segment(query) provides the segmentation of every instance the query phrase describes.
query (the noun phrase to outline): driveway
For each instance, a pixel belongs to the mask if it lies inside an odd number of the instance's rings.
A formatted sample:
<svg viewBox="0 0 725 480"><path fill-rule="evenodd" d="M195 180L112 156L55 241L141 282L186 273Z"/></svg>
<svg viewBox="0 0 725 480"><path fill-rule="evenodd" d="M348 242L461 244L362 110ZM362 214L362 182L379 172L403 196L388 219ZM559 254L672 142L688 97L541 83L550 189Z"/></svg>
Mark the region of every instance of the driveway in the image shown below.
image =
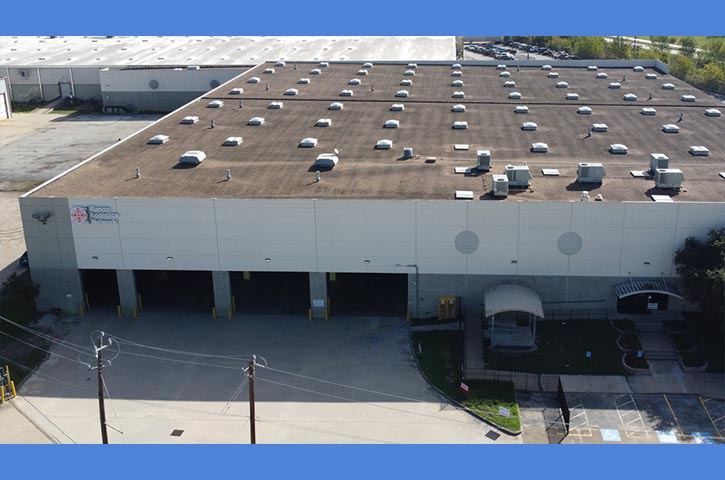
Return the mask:
<svg viewBox="0 0 725 480"><path fill-rule="evenodd" d="M299 316L236 316L231 320L213 320L205 315L144 313L134 320L95 312L84 317L65 339L77 347L55 346L54 351L64 357L51 357L20 387L20 393L48 418L29 411L25 413L58 442L99 443L96 372L81 363L93 363L92 356L77 352L91 346L90 331L100 329L117 338L166 349L161 350L121 343L119 354L103 371L108 389L106 407L110 443L249 443L248 387L242 369L247 363L247 355L254 353L270 368L257 367L256 383L256 434L258 443L491 443L491 428L445 401L423 380L410 354L407 324L404 319L386 318L335 317L327 321L311 321ZM521 438L501 435L495 443L521 443ZM217 357L180 354L170 350L205 352ZM104 352L108 359L117 355L117 341Z"/></svg>

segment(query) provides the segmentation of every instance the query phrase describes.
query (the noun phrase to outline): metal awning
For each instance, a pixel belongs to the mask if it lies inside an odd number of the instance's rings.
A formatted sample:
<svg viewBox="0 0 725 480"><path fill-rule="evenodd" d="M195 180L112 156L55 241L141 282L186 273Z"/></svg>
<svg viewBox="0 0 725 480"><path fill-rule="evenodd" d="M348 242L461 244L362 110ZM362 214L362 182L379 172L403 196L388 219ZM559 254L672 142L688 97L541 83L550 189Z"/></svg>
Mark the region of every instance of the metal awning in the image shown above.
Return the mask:
<svg viewBox="0 0 725 480"><path fill-rule="evenodd" d="M498 286L484 291L485 316L490 317L498 313L503 312L516 311L529 313L538 317L543 318L544 316L542 304L538 294L529 288L524 286L507 284Z"/></svg>
<svg viewBox="0 0 725 480"><path fill-rule="evenodd" d="M661 279L646 279L642 280L630 280L619 284L615 286L616 293L619 299L634 295L648 293L663 294L677 298L682 300L682 297L677 287Z"/></svg>

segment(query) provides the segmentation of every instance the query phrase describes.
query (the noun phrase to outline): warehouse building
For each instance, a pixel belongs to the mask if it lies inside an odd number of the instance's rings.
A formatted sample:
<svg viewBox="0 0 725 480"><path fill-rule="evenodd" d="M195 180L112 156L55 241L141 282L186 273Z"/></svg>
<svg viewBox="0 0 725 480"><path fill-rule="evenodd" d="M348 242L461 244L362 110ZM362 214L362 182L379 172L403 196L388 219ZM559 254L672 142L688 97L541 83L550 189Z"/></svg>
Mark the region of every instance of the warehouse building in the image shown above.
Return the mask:
<svg viewBox="0 0 725 480"><path fill-rule="evenodd" d="M320 317L352 314L436 316L440 296L459 296L467 317L494 316L527 304L523 314L531 320L558 311L585 312L591 317L619 311L680 310L691 307L681 300L673 257L685 238L725 226L725 126L717 100L655 68L658 64L608 63L596 66L577 63L509 65L443 62L279 62L262 63L23 196L20 204L33 279L41 285L39 305L77 311L85 305L117 307L127 316L145 309L197 309L231 317L236 312L292 312Z"/></svg>

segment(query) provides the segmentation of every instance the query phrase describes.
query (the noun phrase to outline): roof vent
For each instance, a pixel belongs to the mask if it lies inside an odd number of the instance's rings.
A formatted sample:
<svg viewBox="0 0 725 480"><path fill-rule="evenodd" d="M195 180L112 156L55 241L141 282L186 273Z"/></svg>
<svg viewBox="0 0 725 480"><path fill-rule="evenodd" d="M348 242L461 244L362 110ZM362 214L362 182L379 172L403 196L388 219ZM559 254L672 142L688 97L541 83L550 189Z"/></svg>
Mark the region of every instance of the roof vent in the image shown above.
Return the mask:
<svg viewBox="0 0 725 480"><path fill-rule="evenodd" d="M315 124L316 127L330 127L332 123L332 120L328 118L321 118L320 120L319 118Z"/></svg>
<svg viewBox="0 0 725 480"><path fill-rule="evenodd" d="M282 102L271 102L268 106L267 108L270 109L281 109L284 107L284 103Z"/></svg>
<svg viewBox="0 0 725 480"><path fill-rule="evenodd" d="M645 79L652 80L656 79L659 77L654 73L648 73L645 75Z"/></svg>
<svg viewBox="0 0 725 480"><path fill-rule="evenodd" d="M325 61L318 63L318 67L323 68L329 67L329 62L323 62Z"/></svg>
<svg viewBox="0 0 725 480"><path fill-rule="evenodd" d="M601 184L605 175L604 166L600 163L578 163L577 176L577 183L596 183Z"/></svg>
<svg viewBox="0 0 725 480"><path fill-rule="evenodd" d="M696 101L696 97L693 95L685 95L681 96L681 101L686 102L694 102Z"/></svg>
<svg viewBox="0 0 725 480"><path fill-rule="evenodd" d="M308 78L300 78L297 82L297 84L310 84L311 80Z"/></svg>
<svg viewBox="0 0 725 480"><path fill-rule="evenodd" d="M310 72L309 73L313 75L319 75L321 72L321 70L317 68L310 70Z"/></svg>
<svg viewBox="0 0 725 480"><path fill-rule="evenodd" d="M461 104L457 104L453 106L451 110L454 112L465 112L466 110L466 106Z"/></svg>
<svg viewBox="0 0 725 480"><path fill-rule="evenodd" d="M373 68L373 63L369 62L367 62L363 64L363 68L366 69Z"/></svg>
<svg viewBox="0 0 725 480"><path fill-rule="evenodd" d="M265 68L262 73L265 74L273 74L275 73L275 69L273 68Z"/></svg>
<svg viewBox="0 0 725 480"><path fill-rule="evenodd" d="M401 86L412 86L412 80L408 79L404 79L406 80L402 80L400 83Z"/></svg>
<svg viewBox="0 0 725 480"><path fill-rule="evenodd" d="M254 126L260 126L264 124L266 120L262 117L252 117L247 123L247 125Z"/></svg>
<svg viewBox="0 0 725 480"><path fill-rule="evenodd" d="M243 142L243 141L242 137L230 137L226 138L223 144L223 146L237 146Z"/></svg>
<svg viewBox="0 0 725 480"><path fill-rule="evenodd" d="M353 91L351 90L343 90L340 92L340 96L343 96L348 97L353 96Z"/></svg>
<svg viewBox="0 0 725 480"><path fill-rule="evenodd" d="M509 183L507 175L496 174L492 175L493 185L492 192L495 197L506 197L509 192Z"/></svg>
<svg viewBox="0 0 725 480"><path fill-rule="evenodd" d="M451 69L458 69L462 68L462 65L460 63L456 63L451 66Z"/></svg>
<svg viewBox="0 0 725 480"><path fill-rule="evenodd" d="M541 70L552 70L552 66L547 64L548 65L543 65L541 68Z"/></svg>
<svg viewBox="0 0 725 480"><path fill-rule="evenodd" d="M645 69L641 66L635 66L634 68L633 66L633 71L638 72L643 72L644 70Z"/></svg>
<svg viewBox="0 0 725 480"><path fill-rule="evenodd" d="M384 128L397 128L399 127L400 121L398 120L391 119L384 122Z"/></svg>
<svg viewBox="0 0 725 480"><path fill-rule="evenodd" d="M311 148L316 146L318 142L317 138L306 137L308 138L303 138L299 143L299 147L307 148Z"/></svg>
<svg viewBox="0 0 725 480"><path fill-rule="evenodd" d="M580 106L579 108L578 106L577 113L580 114L587 115L592 114L592 110L591 107L585 106Z"/></svg>
<svg viewBox="0 0 725 480"><path fill-rule="evenodd" d="M318 155L314 163L315 167L323 168L326 169L330 169L337 165L339 158L337 154L331 153L324 153Z"/></svg>
<svg viewBox="0 0 725 480"><path fill-rule="evenodd" d="M515 109L515 113L520 114L526 114L530 111L529 110L527 106L516 106Z"/></svg>
<svg viewBox="0 0 725 480"><path fill-rule="evenodd" d="M407 66L408 69L416 69L418 65L415 63L409 63Z"/></svg>
<svg viewBox="0 0 725 480"><path fill-rule="evenodd" d="M508 96L509 99L520 99L522 96L520 92L511 92Z"/></svg>
<svg viewBox="0 0 725 480"><path fill-rule="evenodd" d="M465 98L465 93L461 91L456 91L452 93L452 98Z"/></svg>
<svg viewBox="0 0 725 480"><path fill-rule="evenodd" d="M356 78L355 78L348 80L348 85L359 85L361 84L361 80Z"/></svg>
<svg viewBox="0 0 725 480"><path fill-rule="evenodd" d="M608 125L603 123L594 123L591 128L592 132L608 132Z"/></svg>
<svg viewBox="0 0 725 480"><path fill-rule="evenodd" d="M559 73L557 72L552 72L554 71L550 72L549 72L547 76L549 78L557 78L559 77Z"/></svg>
<svg viewBox="0 0 725 480"><path fill-rule="evenodd" d="M609 148L609 152L612 154L626 154L628 153L628 149L626 145L622 144L611 144Z"/></svg>
<svg viewBox="0 0 725 480"><path fill-rule="evenodd" d="M199 121L199 117L197 116L187 116L183 118L180 123L183 124L194 124L198 122Z"/></svg>
<svg viewBox="0 0 725 480"><path fill-rule="evenodd" d="M186 165L198 165L206 158L206 154L202 151L191 150L184 153L179 159L179 163Z"/></svg>
<svg viewBox="0 0 725 480"><path fill-rule="evenodd" d="M339 102L333 102L328 106L328 110L341 110L344 108L344 104Z"/></svg>
<svg viewBox="0 0 725 480"><path fill-rule="evenodd" d="M503 87L508 88L512 88L516 87L516 83L513 81L506 81L505 83L504 81Z"/></svg>
<svg viewBox="0 0 725 480"><path fill-rule="evenodd" d="M499 73L499 77L506 78L510 77L511 75L511 73L507 71L503 71Z"/></svg>
<svg viewBox="0 0 725 480"><path fill-rule="evenodd" d="M507 165L505 168L505 173L509 183L509 188L528 188L532 177L528 166L517 166Z"/></svg>
<svg viewBox="0 0 725 480"><path fill-rule="evenodd" d="M650 153L650 172L654 173L658 169L667 169L669 166L669 158L665 154L659 153Z"/></svg>
<svg viewBox="0 0 725 480"><path fill-rule="evenodd" d="M562 81L556 83L556 88L568 88L569 86L570 85L566 82Z"/></svg>
<svg viewBox="0 0 725 480"><path fill-rule="evenodd" d="M659 168L655 170L655 182L656 188L665 189L671 189L680 190L684 177L683 172L679 169Z"/></svg>
<svg viewBox="0 0 725 480"><path fill-rule="evenodd" d="M690 146L689 153L694 156L707 156L709 155L709 151L706 147L702 146Z"/></svg>
<svg viewBox="0 0 725 480"><path fill-rule="evenodd" d="M662 125L662 131L665 133L679 133L680 129L680 127L675 124L666 124Z"/></svg>
<svg viewBox="0 0 725 480"><path fill-rule="evenodd" d="M592 65L587 67L587 71L597 71L599 67L595 66Z"/></svg>
<svg viewBox="0 0 725 480"><path fill-rule="evenodd" d="M640 110L640 114L642 115L649 116L655 116L656 114L656 109L649 107L645 107Z"/></svg>
<svg viewBox="0 0 725 480"><path fill-rule="evenodd" d="M368 75L369 71L365 69L361 69L357 71L357 75L364 76Z"/></svg>
<svg viewBox="0 0 725 480"><path fill-rule="evenodd" d="M525 131L536 131L538 127L537 123L533 122L524 122L522 125L521 129Z"/></svg>
<svg viewBox="0 0 725 480"><path fill-rule="evenodd" d="M664 90L675 90L675 85L671 83L665 83L660 87Z"/></svg>
<svg viewBox="0 0 725 480"><path fill-rule="evenodd" d="M230 94L234 94L238 95L243 94L244 90L243 88L233 88L230 92Z"/></svg>
<svg viewBox="0 0 725 480"><path fill-rule="evenodd" d="M388 149L392 148L393 142L392 140L384 139L380 139L376 144L375 149Z"/></svg>
<svg viewBox="0 0 725 480"><path fill-rule="evenodd" d="M474 193L473 191L463 190L456 190L455 193L455 199L460 200L473 200L474 198Z"/></svg>
<svg viewBox="0 0 725 480"><path fill-rule="evenodd" d="M538 143L533 143L530 149L531 152L536 153L544 153L548 152L549 146L548 148L548 144L540 142L536 142Z"/></svg>
<svg viewBox="0 0 725 480"><path fill-rule="evenodd" d="M565 97L566 100L579 100L579 95L576 93L568 93Z"/></svg>
<svg viewBox="0 0 725 480"><path fill-rule="evenodd" d="M486 171L490 170L491 164L491 152L488 150L477 150L477 164L476 169L480 171Z"/></svg>
<svg viewBox="0 0 725 480"><path fill-rule="evenodd" d="M409 96L409 92L406 90L400 90L396 92L395 97L407 97Z"/></svg>
<svg viewBox="0 0 725 480"><path fill-rule="evenodd" d="M247 83L253 84L261 82L259 77L252 77L247 80Z"/></svg>
<svg viewBox="0 0 725 480"><path fill-rule="evenodd" d="M287 89L284 93L284 95L291 96L293 96L298 95L299 91L300 90L293 88L289 88L291 89Z"/></svg>
<svg viewBox="0 0 725 480"><path fill-rule="evenodd" d="M402 74L405 76L413 76L415 75L415 71L413 70L407 70Z"/></svg>
<svg viewBox="0 0 725 480"><path fill-rule="evenodd" d="M403 159L409 159L413 158L414 154L414 151L412 147L407 147L403 148Z"/></svg>
<svg viewBox="0 0 725 480"><path fill-rule="evenodd" d="M704 115L710 117L719 117L721 116L721 112L719 110L712 108L705 110Z"/></svg>
<svg viewBox="0 0 725 480"><path fill-rule="evenodd" d="M458 70L454 70L456 71L451 72L451 76L454 77L461 77L462 75L462 71Z"/></svg>
<svg viewBox="0 0 725 480"><path fill-rule="evenodd" d="M390 106L390 111L404 111L404 104L394 104Z"/></svg>
<svg viewBox="0 0 725 480"><path fill-rule="evenodd" d="M621 87L621 83L617 82L611 82L610 84L609 82L608 88L613 89L620 89Z"/></svg>
<svg viewBox="0 0 725 480"><path fill-rule="evenodd" d="M637 101L637 95L633 94L629 93L631 94L625 94L622 98L626 101Z"/></svg>
<svg viewBox="0 0 725 480"><path fill-rule="evenodd" d="M587 191L582 191L579 198L581 202L589 202L591 198L589 192Z"/></svg>
<svg viewBox="0 0 725 480"><path fill-rule="evenodd" d="M223 106L224 102L220 100L215 100L208 103L207 108L220 108Z"/></svg>
<svg viewBox="0 0 725 480"><path fill-rule="evenodd" d="M507 69L507 65L503 64L498 64L496 68L498 70L505 70Z"/></svg>
<svg viewBox="0 0 725 480"><path fill-rule="evenodd" d="M451 84L451 86L456 87L462 87L464 86L464 82L461 80L454 80Z"/></svg>
<svg viewBox="0 0 725 480"><path fill-rule="evenodd" d="M608 78L608 74L603 72L599 72L601 73L597 73L596 78L599 79L606 79Z"/></svg>
<svg viewBox="0 0 725 480"><path fill-rule="evenodd" d="M468 122L466 121L454 121L452 127L454 129L467 129L468 127Z"/></svg>
<svg viewBox="0 0 725 480"><path fill-rule="evenodd" d="M167 143L169 139L169 136L165 135L155 135L149 139L148 144L152 144L155 145Z"/></svg>
<svg viewBox="0 0 725 480"><path fill-rule="evenodd" d="M275 63L275 67L284 67L286 66L286 62L284 61L279 61Z"/></svg>

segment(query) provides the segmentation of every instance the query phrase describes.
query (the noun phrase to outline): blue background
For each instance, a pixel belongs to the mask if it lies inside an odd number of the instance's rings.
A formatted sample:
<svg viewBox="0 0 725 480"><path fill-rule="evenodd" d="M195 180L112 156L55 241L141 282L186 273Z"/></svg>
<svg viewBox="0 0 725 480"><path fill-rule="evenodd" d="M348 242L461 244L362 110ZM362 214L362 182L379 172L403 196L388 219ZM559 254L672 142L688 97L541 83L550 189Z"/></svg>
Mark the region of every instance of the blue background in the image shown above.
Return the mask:
<svg viewBox="0 0 725 480"><path fill-rule="evenodd" d="M725 2L688 1L684 2L620 0L582 1L564 0L544 1L524 0L485 2L347 0L342 2L231 0L186 3L179 0L101 2L95 1L42 1L24 2L8 0L0 7L0 35L501 35L725 35ZM540 478L612 479L717 478L722 472L723 446L691 445L624 446L620 445L562 446L265 446L4 446L0 446L0 475L4 479L30 478L167 479L269 478L320 479L417 479Z"/></svg>

